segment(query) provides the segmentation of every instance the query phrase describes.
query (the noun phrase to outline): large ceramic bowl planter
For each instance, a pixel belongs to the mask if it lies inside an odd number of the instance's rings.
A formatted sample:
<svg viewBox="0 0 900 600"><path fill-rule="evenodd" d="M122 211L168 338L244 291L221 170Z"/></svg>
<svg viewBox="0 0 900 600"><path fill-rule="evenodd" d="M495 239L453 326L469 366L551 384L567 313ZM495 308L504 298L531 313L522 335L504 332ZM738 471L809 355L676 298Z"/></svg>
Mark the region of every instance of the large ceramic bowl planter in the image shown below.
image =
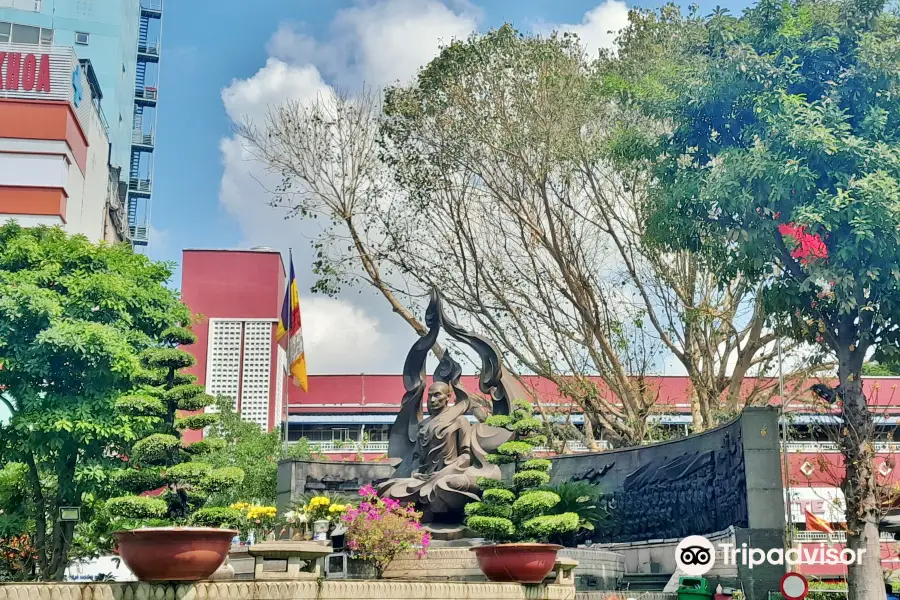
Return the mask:
<svg viewBox="0 0 900 600"><path fill-rule="evenodd" d="M541 583L553 569L558 551L563 547L552 544L522 543L502 544L481 546L470 548L476 555L481 570L490 581L501 582Z"/></svg>
<svg viewBox="0 0 900 600"><path fill-rule="evenodd" d="M194 581L208 579L224 562L229 552L232 538L237 534L236 530L193 527L162 527L118 531L114 533L118 543L119 555L140 581Z"/></svg>

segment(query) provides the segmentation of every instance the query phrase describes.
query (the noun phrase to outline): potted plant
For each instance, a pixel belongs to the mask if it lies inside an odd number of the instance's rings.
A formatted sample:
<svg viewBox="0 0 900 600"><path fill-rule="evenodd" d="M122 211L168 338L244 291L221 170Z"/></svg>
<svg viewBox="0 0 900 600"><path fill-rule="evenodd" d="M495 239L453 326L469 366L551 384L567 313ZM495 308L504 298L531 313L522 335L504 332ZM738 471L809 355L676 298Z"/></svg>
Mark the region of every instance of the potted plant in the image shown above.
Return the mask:
<svg viewBox="0 0 900 600"><path fill-rule="evenodd" d="M199 430L217 423L217 415L199 412L214 401L194 380L193 376L180 372L194 363L193 356L177 347L194 343L196 339L193 333L183 328L172 328L163 333L164 345L146 350L141 359L145 369L140 375L141 387L132 394L116 401L116 409L141 418L147 428L123 458L129 467L112 474L112 484L132 494L109 499L104 506L119 530L114 532L120 556L139 579L144 581L195 580L208 578L225 560L236 530L221 527L233 527L234 513L201 513L200 518L192 518L192 513L201 508L211 494L227 490L243 481L243 471L234 467L215 468L201 459L212 447L213 441L201 441L184 446L181 433L186 430Z"/></svg>
<svg viewBox="0 0 900 600"><path fill-rule="evenodd" d="M549 483L549 471L552 465L548 459L530 459L535 447L546 444L546 437L538 433L543 426L542 422L534 417L530 405L519 400L511 416L493 416L488 419L489 424L505 427L516 433L516 439L500 445L496 454L487 455L487 460L495 464L513 464L514 468L511 485L495 479L479 478L478 482L484 491L481 501L470 503L465 507L466 525L494 543L472 548L478 559L480 569L492 581L514 581L522 583L541 583L553 568L557 553L563 546L547 543L552 537L560 537L577 530L581 525L581 517L575 512L558 512L553 509L562 501L555 492L539 488Z"/></svg>
<svg viewBox="0 0 900 600"><path fill-rule="evenodd" d="M421 524L421 513L415 511L414 506L401 506L396 500L388 498L380 499L373 487L368 485L360 489L359 493L363 500L357 508L348 508L341 518L346 527L347 546L352 552L354 557L369 563L374 569L376 577L380 579L394 558L403 553L415 549L420 558L426 554L431 540L430 534L424 530Z"/></svg>

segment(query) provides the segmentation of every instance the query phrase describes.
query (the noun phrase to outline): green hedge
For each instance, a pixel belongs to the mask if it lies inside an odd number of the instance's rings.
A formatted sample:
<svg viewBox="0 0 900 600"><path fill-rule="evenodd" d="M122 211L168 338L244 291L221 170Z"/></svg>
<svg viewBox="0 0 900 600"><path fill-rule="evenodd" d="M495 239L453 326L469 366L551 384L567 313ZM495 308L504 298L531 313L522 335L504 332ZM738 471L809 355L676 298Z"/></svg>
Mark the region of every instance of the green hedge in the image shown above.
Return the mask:
<svg viewBox="0 0 900 600"><path fill-rule="evenodd" d="M105 502L106 509L111 515L129 519L138 519L161 518L165 516L168 512L168 504L163 500L156 497L134 496L125 496L121 497L111 498Z"/></svg>

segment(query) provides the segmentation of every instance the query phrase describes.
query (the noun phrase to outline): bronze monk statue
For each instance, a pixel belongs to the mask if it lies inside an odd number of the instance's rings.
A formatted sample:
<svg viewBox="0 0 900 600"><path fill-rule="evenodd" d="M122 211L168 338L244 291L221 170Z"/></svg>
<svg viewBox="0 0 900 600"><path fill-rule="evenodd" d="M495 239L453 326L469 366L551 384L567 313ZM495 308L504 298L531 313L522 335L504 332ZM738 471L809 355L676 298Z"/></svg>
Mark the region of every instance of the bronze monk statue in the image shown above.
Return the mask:
<svg viewBox="0 0 900 600"><path fill-rule="evenodd" d="M499 468L485 461L484 456L512 437L510 431L480 423L471 423L465 414L475 411L479 412L479 421L483 420L483 407L474 401L459 383L461 368L446 352L433 376L434 381L428 389L428 417L422 417L422 399L426 383L425 360L442 327L454 339L473 347L482 359L479 389L491 397L493 414L509 414L512 400L529 398L520 384L503 369L499 352L490 342L460 328L444 313L439 293L433 289L426 316L429 332L417 340L408 354L404 368L404 385L407 391L402 400L400 412L391 428L388 454L398 465L393 478L379 486L379 494L406 503L413 503L422 511L424 522L461 523L464 504L480 499L477 477L500 478ZM450 404L451 395L455 396L455 403Z"/></svg>

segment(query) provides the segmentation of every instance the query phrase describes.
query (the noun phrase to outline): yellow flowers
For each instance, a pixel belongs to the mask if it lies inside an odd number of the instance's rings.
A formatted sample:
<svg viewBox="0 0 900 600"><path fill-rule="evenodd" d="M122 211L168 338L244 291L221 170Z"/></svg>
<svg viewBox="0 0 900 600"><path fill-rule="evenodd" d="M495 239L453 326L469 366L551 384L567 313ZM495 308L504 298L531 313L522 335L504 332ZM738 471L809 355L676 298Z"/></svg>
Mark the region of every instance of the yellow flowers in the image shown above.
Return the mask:
<svg viewBox="0 0 900 600"><path fill-rule="evenodd" d="M321 506L327 506L330 504L330 500L327 497L320 496L314 497L310 499L308 506L309 509L313 509L317 508Z"/></svg>
<svg viewBox="0 0 900 600"><path fill-rule="evenodd" d="M237 502L230 505L230 508L239 510L245 513L251 506L251 504L244 502Z"/></svg>
<svg viewBox="0 0 900 600"><path fill-rule="evenodd" d="M340 513L345 511L349 508L348 507L347 505L336 504L332 504L329 508L329 512L332 513Z"/></svg>
<svg viewBox="0 0 900 600"><path fill-rule="evenodd" d="M253 520L268 518L273 518L277 515L276 508L272 506L250 506L247 510L246 514L248 519Z"/></svg>

